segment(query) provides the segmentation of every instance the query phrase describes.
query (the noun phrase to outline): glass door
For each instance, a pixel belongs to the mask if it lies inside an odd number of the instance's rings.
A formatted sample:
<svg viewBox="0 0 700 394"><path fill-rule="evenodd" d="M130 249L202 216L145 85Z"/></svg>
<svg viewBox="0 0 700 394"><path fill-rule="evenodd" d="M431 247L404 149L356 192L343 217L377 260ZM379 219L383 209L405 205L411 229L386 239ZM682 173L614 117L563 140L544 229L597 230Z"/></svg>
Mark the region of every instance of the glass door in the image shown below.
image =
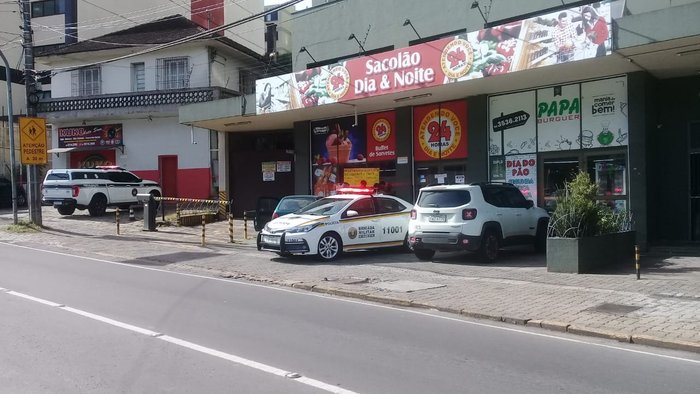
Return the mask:
<svg viewBox="0 0 700 394"><path fill-rule="evenodd" d="M563 192L565 187L565 183L574 179L579 170L579 158L574 157L563 158L543 159L542 168L542 191L540 194L543 201L539 204L550 213L556 208L556 198L558 194Z"/></svg>
<svg viewBox="0 0 700 394"><path fill-rule="evenodd" d="M591 178L597 186L597 200L608 205L616 211L627 209L627 183L626 160L624 154L617 155L593 156L587 158L587 170Z"/></svg>

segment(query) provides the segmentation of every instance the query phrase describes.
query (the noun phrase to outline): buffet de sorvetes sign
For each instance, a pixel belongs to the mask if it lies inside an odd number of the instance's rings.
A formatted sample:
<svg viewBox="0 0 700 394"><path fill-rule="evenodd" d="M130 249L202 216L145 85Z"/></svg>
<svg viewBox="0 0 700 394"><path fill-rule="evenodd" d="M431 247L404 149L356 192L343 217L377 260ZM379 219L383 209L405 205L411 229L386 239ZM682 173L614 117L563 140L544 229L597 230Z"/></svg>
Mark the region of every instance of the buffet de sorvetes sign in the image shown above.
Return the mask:
<svg viewBox="0 0 700 394"><path fill-rule="evenodd" d="M262 114L316 106L387 94L396 93L531 69L567 62L582 60L600 56L599 46L603 45L605 55L609 55L612 38L608 33L606 43L594 45L586 31L581 16L584 10L595 9L600 21L610 27L611 21L610 2L601 2L578 6L552 13L488 28L460 35L448 37L409 47L351 59L334 64L317 67L297 72L256 80L256 113ZM561 13L568 15L569 25L565 26L560 20ZM565 40L560 40L567 34L573 35Z"/></svg>
<svg viewBox="0 0 700 394"><path fill-rule="evenodd" d="M123 145L123 129L121 124L112 124L108 125L86 126L58 128L58 142L59 148L73 148L90 147L103 148L113 146L119 146Z"/></svg>

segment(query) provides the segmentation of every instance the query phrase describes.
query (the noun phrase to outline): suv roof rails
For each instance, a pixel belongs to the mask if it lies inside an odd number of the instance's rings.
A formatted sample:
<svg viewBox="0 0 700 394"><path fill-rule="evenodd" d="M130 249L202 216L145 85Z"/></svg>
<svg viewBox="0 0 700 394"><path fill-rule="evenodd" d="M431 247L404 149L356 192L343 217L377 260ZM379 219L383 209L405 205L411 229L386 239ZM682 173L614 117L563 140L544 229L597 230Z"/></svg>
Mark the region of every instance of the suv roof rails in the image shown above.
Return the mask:
<svg viewBox="0 0 700 394"><path fill-rule="evenodd" d="M471 183L470 185L478 186L489 185L512 185L511 183L507 182L499 182L494 181L490 182L479 182Z"/></svg>
<svg viewBox="0 0 700 394"><path fill-rule="evenodd" d="M95 166L94 169L114 170L121 170L126 171L126 169L122 167L114 165L107 165L105 166Z"/></svg>

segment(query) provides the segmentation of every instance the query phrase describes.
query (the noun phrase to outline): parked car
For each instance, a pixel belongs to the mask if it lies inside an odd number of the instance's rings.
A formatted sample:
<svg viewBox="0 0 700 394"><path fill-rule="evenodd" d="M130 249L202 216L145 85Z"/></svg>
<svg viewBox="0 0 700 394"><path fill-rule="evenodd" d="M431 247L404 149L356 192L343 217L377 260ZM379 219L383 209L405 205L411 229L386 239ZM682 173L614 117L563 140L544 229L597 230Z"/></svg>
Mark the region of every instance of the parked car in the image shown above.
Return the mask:
<svg viewBox="0 0 700 394"><path fill-rule="evenodd" d="M76 209L82 210L87 209L91 216L100 216L104 214L107 208L112 206L128 208L130 205L137 204L137 194L151 194L159 198L162 192L160 186L155 181L143 180L132 173L120 167L112 166L104 166L91 169L50 169L47 173L42 188L43 202L56 208L61 215L72 215Z"/></svg>
<svg viewBox="0 0 700 394"><path fill-rule="evenodd" d="M12 207L12 188L10 179L5 177L0 176L0 207ZM27 203L26 194L24 189L21 185L17 184L17 206L25 206Z"/></svg>
<svg viewBox="0 0 700 394"><path fill-rule="evenodd" d="M317 200L294 213L276 218L266 224L257 237L257 249L272 251L282 255L318 255L320 259L327 261L336 259L341 253L354 250L402 246L406 243L411 204L394 196L384 195L352 194L341 194Z"/></svg>
<svg viewBox="0 0 700 394"><path fill-rule="evenodd" d="M319 199L320 197L312 195L293 195L284 197L280 200L272 214L271 219L275 219L282 216L296 212L301 209L313 202Z"/></svg>
<svg viewBox="0 0 700 394"><path fill-rule="evenodd" d="M479 252L483 259L490 262L497 260L500 247L517 244L533 244L538 250L543 251L546 244L547 227L549 216L545 210L534 206L533 202L524 197L516 186L506 183L479 183L467 185L451 185L426 187L421 189L411 215L409 226L409 243L415 254L420 260L431 260L437 251L462 250Z"/></svg>

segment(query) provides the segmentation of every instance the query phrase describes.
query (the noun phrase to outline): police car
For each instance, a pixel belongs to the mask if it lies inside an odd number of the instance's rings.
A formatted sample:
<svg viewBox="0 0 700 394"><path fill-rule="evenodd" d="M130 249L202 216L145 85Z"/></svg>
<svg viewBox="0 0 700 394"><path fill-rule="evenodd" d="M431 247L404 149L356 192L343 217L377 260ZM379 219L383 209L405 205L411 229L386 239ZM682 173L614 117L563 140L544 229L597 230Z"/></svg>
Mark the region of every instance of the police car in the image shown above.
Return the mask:
<svg viewBox="0 0 700 394"><path fill-rule="evenodd" d="M320 199L294 213L277 218L267 223L256 239L258 250L272 251L282 255L318 255L321 260L330 261L335 259L343 252L405 245L412 205L402 199L388 195L372 195L363 190L349 189L341 189L341 194Z"/></svg>

